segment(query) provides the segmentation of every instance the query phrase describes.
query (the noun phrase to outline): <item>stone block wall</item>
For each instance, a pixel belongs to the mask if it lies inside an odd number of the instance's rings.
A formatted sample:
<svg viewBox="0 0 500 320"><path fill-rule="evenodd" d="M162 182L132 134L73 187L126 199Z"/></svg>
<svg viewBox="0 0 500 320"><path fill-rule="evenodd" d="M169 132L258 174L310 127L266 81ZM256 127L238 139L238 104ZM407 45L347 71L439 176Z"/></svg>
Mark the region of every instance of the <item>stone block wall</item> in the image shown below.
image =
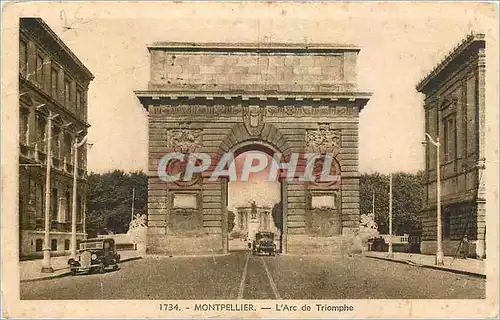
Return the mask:
<svg viewBox="0 0 500 320"><path fill-rule="evenodd" d="M282 182L282 196L284 215L284 249L289 238L291 251L300 251L297 243L302 241L318 247L311 238L325 238L318 250L343 250L350 245L344 240L355 234L359 227L359 202L358 143L359 113L369 99L370 94L356 91L356 60L358 49L351 47L282 45L266 48L253 45L210 45L156 44L149 47L151 54L151 77L148 90L136 93L149 114L149 173L148 250L152 252L176 252L176 245L186 241L189 248L178 248L179 252L199 251L224 252L227 248L227 181L210 182L204 175L192 183L167 183L158 178L157 170L161 158L168 152L194 153L198 152L210 154L213 159L212 166L224 152L234 152L235 156L246 151L258 150L272 155L277 152L282 154L315 152L334 153L336 157L335 169L341 180L338 184L305 184L296 180ZM180 210L174 206L176 194L190 194L196 205ZM323 207L313 207L311 199L317 196L325 196L335 203L325 203ZM196 244L206 241L205 248ZM324 229L325 222L330 226Z"/></svg>
<svg viewBox="0 0 500 320"><path fill-rule="evenodd" d="M149 84L149 90L158 90L167 87L171 90L227 90L264 91L268 90L285 91L323 92L328 91L354 91L356 84L356 62L358 50L354 47L341 49L316 47L289 46L283 45L270 52L266 50L260 50L257 45L249 48L236 47L225 50L208 45L199 47L191 47L180 44L167 44L150 46L151 58L151 76Z"/></svg>
<svg viewBox="0 0 500 320"><path fill-rule="evenodd" d="M484 213L485 189L484 172L482 166L485 154L484 127L485 123L484 114L485 101L484 96L485 49L486 43L482 34L469 34L432 72L417 85L417 90L425 95L424 104L426 122L425 131L435 139L438 135L441 139L440 154L442 218L444 241L459 241L466 231L469 239L481 240L478 251L483 250L486 224ZM437 193L436 174L437 148L429 143L426 147L427 198L422 217L422 248L430 247L424 242L436 242L436 209ZM483 251L479 256L485 255Z"/></svg>

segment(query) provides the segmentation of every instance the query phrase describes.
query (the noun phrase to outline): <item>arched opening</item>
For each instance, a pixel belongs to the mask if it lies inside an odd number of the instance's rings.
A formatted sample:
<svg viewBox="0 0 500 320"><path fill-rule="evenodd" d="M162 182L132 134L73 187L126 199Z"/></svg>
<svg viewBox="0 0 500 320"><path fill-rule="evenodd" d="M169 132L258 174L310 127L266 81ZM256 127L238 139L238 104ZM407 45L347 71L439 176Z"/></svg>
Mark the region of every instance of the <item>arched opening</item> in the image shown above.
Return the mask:
<svg viewBox="0 0 500 320"><path fill-rule="evenodd" d="M51 251L57 251L58 242L57 239L52 239L51 242Z"/></svg>
<svg viewBox="0 0 500 320"><path fill-rule="evenodd" d="M228 247L228 251L249 250L257 232L272 232L274 236L274 241L278 252L284 252L284 241L285 233L283 219L283 184L278 175L270 178L269 173L273 161L273 156L278 150L274 147L266 143L258 141L248 141L237 145L233 149L236 173L236 180L226 182L225 189L227 197Z"/></svg>
<svg viewBox="0 0 500 320"><path fill-rule="evenodd" d="M40 252L42 251L43 241L42 239L36 239L35 246L35 248L36 252Z"/></svg>

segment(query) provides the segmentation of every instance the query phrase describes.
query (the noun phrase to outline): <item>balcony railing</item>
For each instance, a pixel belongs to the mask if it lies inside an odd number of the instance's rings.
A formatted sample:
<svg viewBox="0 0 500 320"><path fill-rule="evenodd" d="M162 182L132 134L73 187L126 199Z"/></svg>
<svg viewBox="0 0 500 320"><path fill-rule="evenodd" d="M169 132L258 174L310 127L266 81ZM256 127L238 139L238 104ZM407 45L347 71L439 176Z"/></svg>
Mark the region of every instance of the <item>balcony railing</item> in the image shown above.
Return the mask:
<svg viewBox="0 0 500 320"><path fill-rule="evenodd" d="M35 144L34 147L21 143L20 144L20 153L21 155L34 160L38 163L43 165L46 164L46 160L47 156L45 152L39 149L38 144ZM73 174L74 166L71 160L70 156L63 157L62 159L57 156L52 156L52 167L61 171L67 172L72 175ZM77 175L79 178L86 179L87 177L87 172L85 167L79 167L77 170Z"/></svg>

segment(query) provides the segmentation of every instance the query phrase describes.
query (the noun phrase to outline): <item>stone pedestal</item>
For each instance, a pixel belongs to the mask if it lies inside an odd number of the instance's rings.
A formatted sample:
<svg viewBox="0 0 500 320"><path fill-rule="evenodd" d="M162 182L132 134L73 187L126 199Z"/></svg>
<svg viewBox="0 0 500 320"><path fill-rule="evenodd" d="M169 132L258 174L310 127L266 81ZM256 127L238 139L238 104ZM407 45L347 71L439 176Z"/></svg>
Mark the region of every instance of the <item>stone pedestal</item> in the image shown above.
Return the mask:
<svg viewBox="0 0 500 320"><path fill-rule="evenodd" d="M142 227L134 229L130 234L129 234L133 243L136 245L136 249L140 254L144 254L146 253L147 241L147 235L148 231L147 227Z"/></svg>

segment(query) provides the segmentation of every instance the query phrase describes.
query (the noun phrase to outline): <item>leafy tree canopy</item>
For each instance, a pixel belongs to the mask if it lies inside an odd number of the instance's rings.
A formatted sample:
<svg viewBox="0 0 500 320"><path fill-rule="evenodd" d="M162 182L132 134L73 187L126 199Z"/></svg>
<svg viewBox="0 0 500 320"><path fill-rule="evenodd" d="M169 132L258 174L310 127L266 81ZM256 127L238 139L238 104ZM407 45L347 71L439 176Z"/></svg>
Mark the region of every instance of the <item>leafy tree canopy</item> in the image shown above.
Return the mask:
<svg viewBox="0 0 500 320"><path fill-rule="evenodd" d="M230 233L233 229L235 225L235 217L236 217L233 211L229 210L228 211L228 233Z"/></svg>
<svg viewBox="0 0 500 320"><path fill-rule="evenodd" d="M135 187L134 214L147 214L147 175L142 172L137 172L125 173L124 171L116 170L111 172L101 174L91 173L88 178L87 209L87 216L86 221L89 237L93 237L99 234L105 234L109 232L118 233L126 233L131 220L132 200L132 192Z"/></svg>
<svg viewBox="0 0 500 320"><path fill-rule="evenodd" d="M423 182L423 171L416 174L406 173L393 173L393 234L397 235L417 233L421 230L421 211L423 207L425 199L425 190ZM372 212L372 206L373 192L375 195L375 221L378 225L380 233L384 234L388 234L389 224L389 175L377 173L371 173L369 174L362 174L360 178L360 214L367 214Z"/></svg>

